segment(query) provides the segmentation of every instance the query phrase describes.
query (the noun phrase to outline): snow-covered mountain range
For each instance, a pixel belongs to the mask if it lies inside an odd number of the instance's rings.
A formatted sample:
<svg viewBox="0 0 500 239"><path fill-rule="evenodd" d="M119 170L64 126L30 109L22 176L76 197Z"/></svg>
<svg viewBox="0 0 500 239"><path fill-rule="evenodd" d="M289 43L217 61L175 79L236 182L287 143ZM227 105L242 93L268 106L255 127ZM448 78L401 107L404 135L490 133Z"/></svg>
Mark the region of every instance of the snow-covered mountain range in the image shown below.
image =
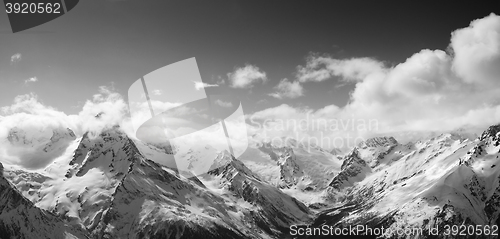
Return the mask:
<svg viewBox="0 0 500 239"><path fill-rule="evenodd" d="M427 140L403 145L390 138L380 138L368 140L352 150L346 157L341 171L332 181L328 190L327 200L335 201L338 206L321 212L312 225L316 226L329 225L341 228L351 225L369 225L373 227L384 227L392 230L385 237L392 238L498 238L491 230L489 235L473 230L453 235L446 235L447 230L455 225L467 229L471 226L490 226L498 235L499 216L500 170L498 166L500 162L500 125L489 127L478 139L472 140L459 134L443 134ZM415 227L422 230L423 234L399 235L395 232ZM429 231L437 228L439 233L431 236Z"/></svg>
<svg viewBox="0 0 500 239"><path fill-rule="evenodd" d="M346 153L336 149L327 150L290 139L283 140L279 143L263 142L248 148L238 159L226 151L219 152L204 144L183 153L183 158L191 165L201 160L211 163L210 172L200 175L177 171L172 151L158 145L148 144L128 137L118 126L96 133L89 132L78 138L70 129L57 129L32 135L22 129L13 128L5 139L18 150L29 149L32 154L22 157L53 157L49 164L33 169L9 163L0 164L0 238L293 238L289 231L291 225L300 225L314 228L325 225L343 228L353 225L390 228L394 232L383 235L388 238L433 238L429 236L403 236L395 234L397 229L420 228L427 233L432 228L444 228L448 225L498 225L500 221L500 124L489 128L476 138L454 132L410 143L402 144L390 136L367 139ZM445 236L441 230L434 238L455 238Z"/></svg>
<svg viewBox="0 0 500 239"><path fill-rule="evenodd" d="M164 149L132 140L116 126L95 135L87 133L67 147L64 153L43 169L28 171L11 165L2 173L11 183L4 180L6 185L14 185L5 189L13 191L35 209L49 211L54 217L83 232L89 237L98 238L280 238L290 224L307 222L312 219L309 209L302 203L256 176L241 162L225 151L217 154L212 171L201 177L185 177L173 168L160 164L148 159L143 155L150 155L171 157ZM12 238L16 235L6 234Z"/></svg>

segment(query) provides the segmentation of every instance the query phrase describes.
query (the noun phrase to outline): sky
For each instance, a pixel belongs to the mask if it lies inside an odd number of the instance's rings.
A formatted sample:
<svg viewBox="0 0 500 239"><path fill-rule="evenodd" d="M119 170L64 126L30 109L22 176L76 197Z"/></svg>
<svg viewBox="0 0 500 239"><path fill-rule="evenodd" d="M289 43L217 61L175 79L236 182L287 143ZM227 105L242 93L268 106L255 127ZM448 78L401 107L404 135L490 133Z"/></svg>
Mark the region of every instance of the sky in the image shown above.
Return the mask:
<svg viewBox="0 0 500 239"><path fill-rule="evenodd" d="M126 115L127 94L130 86L143 76L160 68L195 56L203 83L241 97L243 109L253 127L267 128L270 135L318 136L321 132L343 138L352 133L362 138L380 134L406 135L421 132L485 127L500 121L499 101L500 29L499 13L491 5L468 2L441 3L422 1L402 2L344 1L185 1L92 0L80 2L73 10L53 21L25 31L12 34L4 7L0 7L0 105L2 118L24 111L34 116L48 110L56 115L60 113L71 119L68 124L77 124L89 119L90 115L112 106L117 115L109 114L110 120L116 121ZM329 129L314 129L314 123L297 135L298 128L282 127L286 119L306 119L309 123L335 119L340 121L326 123ZM339 129L339 122L349 126ZM357 129L366 126L377 129Z"/></svg>

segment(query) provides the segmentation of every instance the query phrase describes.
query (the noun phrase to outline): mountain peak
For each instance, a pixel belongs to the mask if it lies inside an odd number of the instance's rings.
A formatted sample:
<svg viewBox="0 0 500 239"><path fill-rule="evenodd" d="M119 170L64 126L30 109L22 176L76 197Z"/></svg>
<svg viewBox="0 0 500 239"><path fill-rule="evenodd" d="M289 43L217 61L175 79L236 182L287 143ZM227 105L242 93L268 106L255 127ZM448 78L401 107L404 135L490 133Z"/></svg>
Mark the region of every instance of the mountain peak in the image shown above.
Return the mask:
<svg viewBox="0 0 500 239"><path fill-rule="evenodd" d="M226 150L224 150L219 153L218 153L211 166L210 169L214 169L225 166L225 165L229 164L235 160L234 156L229 152Z"/></svg>
<svg viewBox="0 0 500 239"><path fill-rule="evenodd" d="M336 155L340 155L342 154L342 150L338 148L332 148L329 152L331 153L329 154Z"/></svg>
<svg viewBox="0 0 500 239"><path fill-rule="evenodd" d="M490 137L493 137L494 139L498 139L500 134L499 135L500 129L500 124L498 124L496 125L491 126L485 131L484 131L480 137L480 140L484 140Z"/></svg>
<svg viewBox="0 0 500 239"><path fill-rule="evenodd" d="M23 196L4 176L4 167L0 162L0 193L3 197L0 197L0 237L3 238L88 238L83 230L67 225L62 219L57 217L51 213L39 208L32 202Z"/></svg>
<svg viewBox="0 0 500 239"><path fill-rule="evenodd" d="M354 182L362 180L370 170L370 168L364 160L359 157L359 153L357 148L354 148L346 157L341 167L341 171L336 175L330 183L329 186L334 189L339 190L347 186L352 186Z"/></svg>
<svg viewBox="0 0 500 239"><path fill-rule="evenodd" d="M351 152L349 152L346 156L346 158L353 158L351 157L359 158L359 152L358 147L357 149L356 147L352 149Z"/></svg>
<svg viewBox="0 0 500 239"><path fill-rule="evenodd" d="M74 175L80 176L85 174L90 170L97 167L107 173L111 173L120 176L126 173L129 169L130 164L134 161L135 155L140 153L135 144L126 134L117 127L113 127L98 133L88 132L83 135L70 163L71 167L67 172L66 177L71 177Z"/></svg>
<svg viewBox="0 0 500 239"><path fill-rule="evenodd" d="M360 148L373 147L381 147L390 146L398 144L397 140L393 137L392 136L390 137L383 136L381 137L376 137L370 138L360 143L359 146Z"/></svg>

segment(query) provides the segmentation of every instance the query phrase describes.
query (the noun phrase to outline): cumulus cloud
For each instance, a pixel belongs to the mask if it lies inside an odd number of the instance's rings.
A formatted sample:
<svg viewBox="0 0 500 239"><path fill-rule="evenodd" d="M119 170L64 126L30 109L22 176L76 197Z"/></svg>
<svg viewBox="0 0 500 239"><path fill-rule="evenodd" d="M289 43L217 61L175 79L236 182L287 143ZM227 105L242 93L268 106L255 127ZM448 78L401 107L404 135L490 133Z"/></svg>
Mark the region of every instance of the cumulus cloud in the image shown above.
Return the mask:
<svg viewBox="0 0 500 239"><path fill-rule="evenodd" d="M30 78L25 80L24 83L27 84L37 82L39 81L37 77L30 77Z"/></svg>
<svg viewBox="0 0 500 239"><path fill-rule="evenodd" d="M250 65L248 64L243 67L235 69L234 72L228 73L227 75L230 82L230 86L234 88L252 88L254 83L261 82L267 82L267 77L266 72L262 71L256 66Z"/></svg>
<svg viewBox="0 0 500 239"><path fill-rule="evenodd" d="M440 50L423 50L415 54L402 63L390 68L384 67L377 71L373 71L357 83L351 97L351 103L345 107L345 111L363 117L376 117L382 119L386 126L384 130L391 131L414 130L418 131L431 130L450 130L465 125L481 127L486 127L493 122L500 122L496 112L500 99L500 73L498 69L500 56L499 46L500 26L500 16L492 15L473 21L469 27L452 32L450 48L453 54ZM464 120L464 116L479 112L489 111L492 116L484 118L469 117L470 121Z"/></svg>
<svg viewBox="0 0 500 239"><path fill-rule="evenodd" d="M220 85L214 84L210 84L203 82L194 81L193 80L194 84L196 90L201 90L208 87L217 87Z"/></svg>
<svg viewBox="0 0 500 239"><path fill-rule="evenodd" d="M163 91L158 89L156 89L152 91L152 94L156 96L158 96L162 95Z"/></svg>
<svg viewBox="0 0 500 239"><path fill-rule="evenodd" d="M285 78L286 79L281 80L279 84L274 88L277 91L268 95L279 99L288 98L297 98L303 95L303 88L301 84L298 81L292 82Z"/></svg>
<svg viewBox="0 0 500 239"><path fill-rule="evenodd" d="M22 59L22 55L19 53L17 53L11 56L11 64L14 64L20 62Z"/></svg>
<svg viewBox="0 0 500 239"><path fill-rule="evenodd" d="M500 83L499 77L500 73L500 49L500 17L492 13L492 14L482 19L472 21L469 27L452 32L451 44L454 54L453 69L465 82L489 86L493 85L498 86Z"/></svg>
<svg viewBox="0 0 500 239"><path fill-rule="evenodd" d="M328 56L312 55L307 58L307 64L297 67L297 79L301 82L316 82L336 78L342 82L354 84L349 103L340 109L335 106L319 120L335 119L347 125L351 122L357 122L353 128L331 128L322 133L333 139L337 137L365 138L380 135L393 135L403 142L417 138L430 132L449 131L462 128L478 132L493 124L500 124L500 50L500 17L492 14L483 18L471 22L470 26L455 31L451 34L450 45L447 51L425 49L411 56L403 62L393 67L371 58L336 59ZM272 119L279 121L308 119L302 122L315 123L314 118L317 113L310 109L296 108L286 105L258 112L253 115L254 119ZM302 133L318 140L317 132L298 129ZM289 134L295 132L285 127L282 134ZM277 123L269 120L264 124L272 125ZM331 122L326 125L334 125L339 122ZM274 130L277 136L279 130ZM374 123L370 128L370 122Z"/></svg>

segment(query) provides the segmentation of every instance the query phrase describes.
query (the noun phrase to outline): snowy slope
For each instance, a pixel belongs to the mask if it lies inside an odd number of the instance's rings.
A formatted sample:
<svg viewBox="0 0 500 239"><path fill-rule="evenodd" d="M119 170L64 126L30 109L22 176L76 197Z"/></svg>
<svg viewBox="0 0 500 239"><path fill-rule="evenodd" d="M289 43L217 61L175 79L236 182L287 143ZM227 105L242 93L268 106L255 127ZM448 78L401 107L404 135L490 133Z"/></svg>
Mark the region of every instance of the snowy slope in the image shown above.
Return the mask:
<svg viewBox="0 0 500 239"><path fill-rule="evenodd" d="M143 159L141 155L137 153L134 158L128 172L114 192L110 205L107 209L103 210L101 220L97 221L93 234L99 238L105 237L116 238L130 237L135 238L198 238L202 237L209 238L245 238L244 233L237 228L229 214L230 210L223 199L212 194L207 190L186 179L182 180L171 171L152 161Z"/></svg>
<svg viewBox="0 0 500 239"><path fill-rule="evenodd" d="M76 227L72 227L64 223L61 219L50 213L35 207L33 203L24 197L2 176L4 169L0 162L0 238L73 238L86 238L86 233L82 230Z"/></svg>
<svg viewBox="0 0 500 239"><path fill-rule="evenodd" d="M321 196L333 177L339 172L342 164L338 157L319 147L312 145L307 145L290 138L284 138L280 141L274 142L262 142L259 144L249 146L245 153L237 159L264 181L282 189L286 193L298 199L308 205L322 201Z"/></svg>
<svg viewBox="0 0 500 239"><path fill-rule="evenodd" d="M254 190L250 199L244 194L225 190L215 185L213 180L202 181L187 172L178 173L171 152L160 147L130 140L117 126L95 135L88 133L73 142L49 165L42 169L30 171L11 165L5 173L6 177L28 198L38 207L49 211L75 226L85 228L93 238L198 238L202 236L206 238L280 238L289 223L304 223L310 219L309 212L304 205L273 186L263 182L239 161L237 169L244 180L230 180L234 183L241 183L249 179ZM187 159L197 160L204 159L197 157L209 151L214 157L210 161L214 170L230 165L235 165L227 153L215 152L208 146L194 149Z"/></svg>
<svg viewBox="0 0 500 239"><path fill-rule="evenodd" d="M362 179L347 174L349 168L344 167L339 175L345 174L347 179L357 182L342 188L336 186L335 182L327 191L331 201L336 202L335 209L327 210L319 215L314 224L318 226L324 224L342 226L357 224L363 224L394 229L403 229L408 226L421 228L427 230L432 227L442 228L446 225L493 225L498 223L499 201L499 181L500 169L496 166L500 163L499 126L492 126L474 141L455 133L443 134L425 141L402 145L385 140L370 140L358 146L358 159L362 159L370 168L371 172L366 173ZM398 237L394 234L388 236Z"/></svg>
<svg viewBox="0 0 500 239"><path fill-rule="evenodd" d="M294 198L284 193L275 187L263 181L240 161L236 159L225 150L219 154L217 161L230 162L224 163L222 167L217 168L200 178L205 185L211 185L212 189L218 190L223 194L231 194L239 200L242 199L252 205L252 216L246 218L252 218L263 230L272 235L280 235L280 232L286 230L290 224L303 223L309 220L309 210L305 205Z"/></svg>
<svg viewBox="0 0 500 239"><path fill-rule="evenodd" d="M187 179L193 189L206 191L205 195L212 195L210 199L196 200L200 204L187 207L197 213L207 213L205 209L200 208L201 206L206 207L208 202L218 202L217 206L212 205L209 207L218 208L219 213L223 208L223 214L227 214L236 227L246 235L250 232L251 237L264 238L273 237L278 239L290 223L303 223L310 220L308 209L301 203L295 199L285 194L275 187L261 180L258 175L246 167L242 162L237 160L226 151L218 152L214 152L215 149L208 147L198 147L197 150L193 150L193 155L198 155L210 150L210 154L216 154L215 159L209 160L212 162L211 169L208 174L204 174L198 178L191 175ZM147 155L155 155L158 160L162 152L156 148L145 145L138 142L137 145L142 154ZM164 167L162 168L175 174L180 180L185 181L184 174L178 175L174 170ZM219 220L227 220L227 218L220 216ZM215 211L208 213L214 217ZM192 203L196 199L191 199ZM159 160L156 162L165 162Z"/></svg>

